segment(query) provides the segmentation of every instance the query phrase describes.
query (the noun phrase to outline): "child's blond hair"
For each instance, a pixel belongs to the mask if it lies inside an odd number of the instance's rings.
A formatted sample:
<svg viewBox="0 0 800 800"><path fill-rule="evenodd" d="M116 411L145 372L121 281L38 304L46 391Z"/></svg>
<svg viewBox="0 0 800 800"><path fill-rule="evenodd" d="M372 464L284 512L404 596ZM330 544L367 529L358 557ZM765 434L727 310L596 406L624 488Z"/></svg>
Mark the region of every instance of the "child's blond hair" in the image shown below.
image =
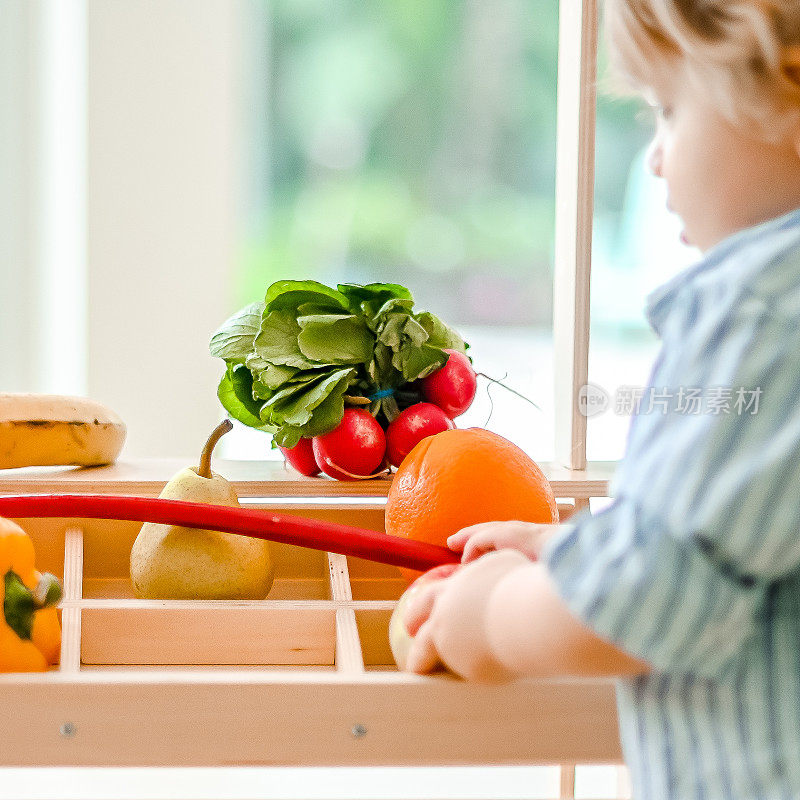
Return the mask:
<svg viewBox="0 0 800 800"><path fill-rule="evenodd" d="M709 97L709 102L734 125L757 126L765 140L775 140L800 123L800 83L797 64L800 60L800 0L605 0L605 30L610 49L611 85L618 91L647 89L653 65L683 59L689 76Z"/></svg>

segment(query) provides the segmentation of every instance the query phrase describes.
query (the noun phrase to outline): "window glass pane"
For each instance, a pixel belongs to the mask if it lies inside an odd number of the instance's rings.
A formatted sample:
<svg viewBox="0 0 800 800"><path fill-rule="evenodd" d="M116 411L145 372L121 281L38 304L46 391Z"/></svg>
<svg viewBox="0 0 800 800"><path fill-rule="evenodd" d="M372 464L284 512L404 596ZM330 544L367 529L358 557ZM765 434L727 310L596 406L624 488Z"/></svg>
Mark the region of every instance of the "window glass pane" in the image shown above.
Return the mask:
<svg viewBox="0 0 800 800"><path fill-rule="evenodd" d="M251 172L248 230L241 264L238 302L241 307L263 297L268 284L280 279L315 279L324 283L385 281L404 284L412 290L418 310L429 310L459 330L470 344L476 370L503 381L538 405L541 411L497 385L487 392L487 381L480 377L478 397L457 426L485 425L521 445L539 461L553 458L552 298L558 10L556 2L445 0L363 3L353 0L279 0L249 3L251 54L248 70L252 114L247 159ZM236 457L263 457L267 448L265 435L239 429L227 439L237 447Z"/></svg>
<svg viewBox="0 0 800 800"><path fill-rule="evenodd" d="M622 457L636 391L646 385L659 344L644 315L646 297L651 291L697 259L699 252L680 243L681 222L666 209L667 192L664 181L650 174L646 162L646 151L653 133L652 113L643 102L635 99L623 100L599 93L597 106L595 204L591 282L591 324L589 354L589 381L599 400L593 407L604 410L590 416L587 422L587 459L592 460L615 460ZM602 79L606 69L605 52L601 41L599 70Z"/></svg>

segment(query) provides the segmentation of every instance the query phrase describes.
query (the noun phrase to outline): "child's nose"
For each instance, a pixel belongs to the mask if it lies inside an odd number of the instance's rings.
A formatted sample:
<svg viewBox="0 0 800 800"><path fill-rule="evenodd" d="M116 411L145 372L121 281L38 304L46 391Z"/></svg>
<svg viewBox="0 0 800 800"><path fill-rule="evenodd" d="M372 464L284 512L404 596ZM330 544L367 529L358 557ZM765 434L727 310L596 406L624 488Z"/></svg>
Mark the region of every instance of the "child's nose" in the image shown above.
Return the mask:
<svg viewBox="0 0 800 800"><path fill-rule="evenodd" d="M662 150L660 142L656 137L651 143L648 148L646 156L646 162L648 168L655 177L662 177L661 173L662 165Z"/></svg>

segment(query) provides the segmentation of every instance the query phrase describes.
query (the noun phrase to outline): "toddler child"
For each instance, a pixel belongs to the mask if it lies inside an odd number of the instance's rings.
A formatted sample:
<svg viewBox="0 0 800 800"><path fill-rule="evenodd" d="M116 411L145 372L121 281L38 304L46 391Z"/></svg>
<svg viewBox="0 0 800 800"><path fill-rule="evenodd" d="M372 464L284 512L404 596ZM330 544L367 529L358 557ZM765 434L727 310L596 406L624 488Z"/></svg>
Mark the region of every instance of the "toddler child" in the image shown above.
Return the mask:
<svg viewBox="0 0 800 800"><path fill-rule="evenodd" d="M449 578L423 586L409 604L404 622L416 637L406 668L423 674L442 664L469 681L498 682L533 676L604 675L616 677L621 740L636 800L656 798L800 798L800 0L607 0L605 28L615 74L648 98L657 111L657 129L647 157L650 169L667 183L669 206L684 222L683 239L702 250L703 259L652 292L645 313L662 344L629 432L625 455L611 481L611 504L594 515L584 512L555 527L502 521L465 529L447 540L465 565Z"/></svg>

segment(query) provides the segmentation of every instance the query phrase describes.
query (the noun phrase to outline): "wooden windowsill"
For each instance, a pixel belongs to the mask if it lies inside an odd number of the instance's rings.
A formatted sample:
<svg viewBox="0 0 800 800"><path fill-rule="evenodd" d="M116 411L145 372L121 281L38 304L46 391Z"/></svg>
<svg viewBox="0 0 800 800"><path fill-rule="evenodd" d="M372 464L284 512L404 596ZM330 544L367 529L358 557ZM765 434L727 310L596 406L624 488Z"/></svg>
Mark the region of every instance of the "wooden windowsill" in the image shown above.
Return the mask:
<svg viewBox="0 0 800 800"><path fill-rule="evenodd" d="M111 466L87 468L73 467L39 467L0 471L0 494L37 493L93 493L156 496L171 477L191 463L184 459L136 459L121 461ZM282 461L240 461L216 459L213 466L214 471L231 481L241 498L270 497L385 497L391 484L392 477L360 481L337 481L325 477L307 478L286 467ZM589 462L587 470L572 470L543 461L540 465L558 498L607 497L608 484L617 462Z"/></svg>

